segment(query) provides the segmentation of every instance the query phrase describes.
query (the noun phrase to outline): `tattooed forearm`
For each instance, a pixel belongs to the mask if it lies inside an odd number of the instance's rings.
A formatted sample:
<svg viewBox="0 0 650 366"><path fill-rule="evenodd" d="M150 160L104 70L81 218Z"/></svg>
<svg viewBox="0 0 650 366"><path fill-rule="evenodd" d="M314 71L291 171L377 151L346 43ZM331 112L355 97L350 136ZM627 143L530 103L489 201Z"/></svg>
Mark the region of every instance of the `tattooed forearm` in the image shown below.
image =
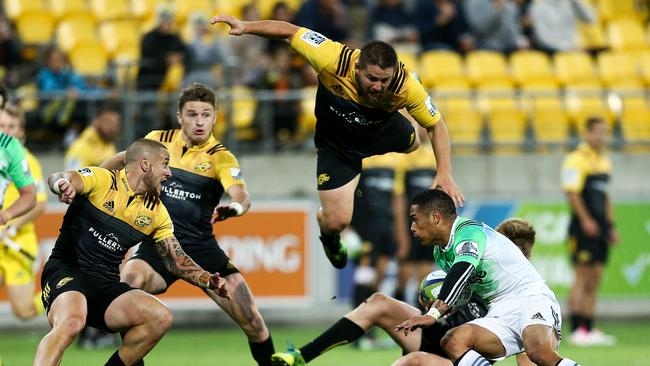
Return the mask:
<svg viewBox="0 0 650 366"><path fill-rule="evenodd" d="M161 258L166 268L171 272L191 283L200 287L207 288L209 285L211 274L204 270L193 261L191 257L184 252L176 237L171 237L155 243L155 247L158 254Z"/></svg>

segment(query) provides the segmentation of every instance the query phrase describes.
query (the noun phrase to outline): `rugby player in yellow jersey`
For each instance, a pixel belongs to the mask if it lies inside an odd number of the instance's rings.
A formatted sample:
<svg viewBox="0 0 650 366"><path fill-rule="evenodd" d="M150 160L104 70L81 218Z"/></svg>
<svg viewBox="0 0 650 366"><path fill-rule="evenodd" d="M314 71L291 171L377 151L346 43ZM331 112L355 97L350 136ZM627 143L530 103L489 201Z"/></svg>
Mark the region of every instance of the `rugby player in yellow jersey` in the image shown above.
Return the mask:
<svg viewBox="0 0 650 366"><path fill-rule="evenodd" d="M236 157L211 135L216 115L216 97L213 91L205 85L194 83L181 91L178 101L177 119L181 129L151 132L145 137L159 142L166 146L170 153L170 166L173 176L163 184L161 199L167 208L175 227L175 234L183 248L201 267L212 272L218 272L226 280L231 291L231 301L225 301L206 289L206 294L234 319L247 336L252 356L259 365L269 365L274 349L271 336L255 304L250 290L243 276L219 246L213 234L212 223L243 214L251 207L249 197ZM150 245L142 245L125 265L121 273L123 280L133 286L154 294L162 293L178 279L179 275L167 269ZM122 152L102 165L113 168L121 166L123 159ZM227 193L231 200L228 204L218 204L223 194Z"/></svg>
<svg viewBox="0 0 650 366"><path fill-rule="evenodd" d="M98 166L107 159L116 154L116 148L114 142L120 130L121 122L121 113L117 106L112 104L107 104L100 107L91 123L69 147L65 153L64 162L64 170L74 170L90 166Z"/></svg>
<svg viewBox="0 0 650 366"><path fill-rule="evenodd" d="M321 205L317 217L321 231L321 241L328 259L337 268L343 268L347 262L347 249L341 242L339 234L348 226L352 218L354 192L359 180L362 158L392 152L412 152L420 145L416 131L409 121L398 111L405 109L421 125L426 128L431 139L437 160L438 174L432 184L448 192L456 204L462 206L464 198L452 175L450 155L450 139L446 126L433 102L417 79L399 61L393 47L383 41L372 41L359 50L353 50L318 33L286 22L269 20L257 21L242 21L230 15L216 15L211 20L211 24L224 23L230 26L229 35L251 34L269 38L284 39L309 62L318 74L319 83L315 107L316 122L315 141L317 152L317 181Z"/></svg>
<svg viewBox="0 0 650 366"><path fill-rule="evenodd" d="M6 238L13 241L29 254L29 256L10 251L0 251L0 286L3 284L7 286L9 300L13 314L24 321L45 312L39 294L34 292L34 262L38 252L38 242L35 231L33 220L45 211L45 206L47 199L45 188L42 178L42 169L38 160L28 149L23 146L25 156L36 187L36 206L25 214L12 219L0 232L2 239ZM19 107L13 104L8 104L3 111L0 111L0 131L16 138L24 144L25 140L25 118ZM20 195L15 183L11 181L5 193L5 205L10 205L18 199Z"/></svg>
<svg viewBox="0 0 650 366"><path fill-rule="evenodd" d="M141 245L153 245L168 269L187 281L199 287L213 290L220 296L229 297L227 283L218 273L212 274L199 266L183 250L174 235L173 225L165 207L159 200L161 183L171 176L169 168L169 153L163 145L153 140L138 139L126 150L124 170L110 170L94 167L55 173L48 177L49 189L59 196L59 201L71 204L64 217L59 236L43 271L41 282L43 300L52 329L40 342L35 357L34 365L60 365L65 350L74 340L85 324L122 333L123 343L105 365L125 365L142 364L142 360L171 326L172 318L170 310L154 296L120 281L119 267L127 250L147 238L152 238L154 243L147 242Z"/></svg>

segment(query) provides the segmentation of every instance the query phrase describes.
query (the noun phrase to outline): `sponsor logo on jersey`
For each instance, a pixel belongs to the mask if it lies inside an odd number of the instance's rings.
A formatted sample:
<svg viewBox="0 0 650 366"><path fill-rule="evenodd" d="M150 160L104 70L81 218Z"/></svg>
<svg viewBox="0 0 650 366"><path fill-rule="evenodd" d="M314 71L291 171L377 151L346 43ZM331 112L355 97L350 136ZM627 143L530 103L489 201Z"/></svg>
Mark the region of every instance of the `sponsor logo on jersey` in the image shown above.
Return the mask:
<svg viewBox="0 0 650 366"><path fill-rule="evenodd" d="M231 167L230 170L231 177L236 180L241 180L242 178L242 174L239 168L233 167Z"/></svg>
<svg viewBox="0 0 650 366"><path fill-rule="evenodd" d="M69 276L62 279L57 283L56 288L57 289L58 289L64 286L68 283L72 281L75 278Z"/></svg>
<svg viewBox="0 0 650 366"><path fill-rule="evenodd" d="M197 200L201 199L201 194L188 191L185 190L183 185L177 182L173 182L162 186L162 190L168 197L177 199L182 200L193 199L197 199Z"/></svg>
<svg viewBox="0 0 650 366"><path fill-rule="evenodd" d="M144 215L141 215L137 216L134 222L138 227L145 227L151 224L152 222L152 218L148 216Z"/></svg>
<svg viewBox="0 0 650 366"><path fill-rule="evenodd" d="M116 252L124 249L119 245L119 241L117 236L113 233L104 234L100 233L94 228L90 227L88 230L91 234L96 240L98 244L107 249L111 251Z"/></svg>
<svg viewBox="0 0 650 366"><path fill-rule="evenodd" d="M301 37L301 39L314 47L318 47L328 39L323 35L317 32L311 31L309 31L304 33Z"/></svg>
<svg viewBox="0 0 650 366"><path fill-rule="evenodd" d="M93 174L92 170L89 168L82 168L77 170L77 172L81 174L83 176L92 176Z"/></svg>
<svg viewBox="0 0 650 366"><path fill-rule="evenodd" d="M427 108L427 109L431 115L431 116L435 116L437 113L437 109L432 100L430 96L425 100L425 104Z"/></svg>
<svg viewBox="0 0 650 366"><path fill-rule="evenodd" d="M471 241L466 241L459 243L456 247L456 252L458 256L470 256L474 258L478 258L478 243Z"/></svg>
<svg viewBox="0 0 650 366"><path fill-rule="evenodd" d="M323 173L319 175L317 179L317 183L319 186L322 185L330 180L330 176L326 173Z"/></svg>
<svg viewBox="0 0 650 366"><path fill-rule="evenodd" d="M104 203L103 206L105 208L112 213L114 212L114 201L112 200Z"/></svg>
<svg viewBox="0 0 650 366"><path fill-rule="evenodd" d="M196 170L194 171L201 173L205 172L211 168L212 167L212 163L208 161L209 162L203 162L196 165L194 169Z"/></svg>

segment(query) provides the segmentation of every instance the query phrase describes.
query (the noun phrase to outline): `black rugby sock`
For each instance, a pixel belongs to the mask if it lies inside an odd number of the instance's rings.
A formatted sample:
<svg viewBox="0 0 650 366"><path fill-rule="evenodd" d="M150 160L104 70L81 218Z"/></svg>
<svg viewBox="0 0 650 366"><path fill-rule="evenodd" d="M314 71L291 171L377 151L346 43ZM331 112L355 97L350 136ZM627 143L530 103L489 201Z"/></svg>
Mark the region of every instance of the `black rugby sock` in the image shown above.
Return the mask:
<svg viewBox="0 0 650 366"><path fill-rule="evenodd" d="M118 351L120 350L116 350L111 356L107 362L106 362L105 366L126 366L126 365L121 359L119 356Z"/></svg>
<svg viewBox="0 0 650 366"><path fill-rule="evenodd" d="M365 332L365 330L355 323L346 318L341 318L340 320L316 338L301 348L300 350L305 362L309 362L321 354L337 346L349 343L361 337Z"/></svg>
<svg viewBox="0 0 650 366"><path fill-rule="evenodd" d="M571 330L572 332L579 328L579 327L583 325L583 318L581 315L573 313L574 314L570 314L571 328Z"/></svg>
<svg viewBox="0 0 650 366"><path fill-rule="evenodd" d="M275 351L271 335L264 341L255 343L249 341L249 346L253 357L259 366L271 366L271 357Z"/></svg>

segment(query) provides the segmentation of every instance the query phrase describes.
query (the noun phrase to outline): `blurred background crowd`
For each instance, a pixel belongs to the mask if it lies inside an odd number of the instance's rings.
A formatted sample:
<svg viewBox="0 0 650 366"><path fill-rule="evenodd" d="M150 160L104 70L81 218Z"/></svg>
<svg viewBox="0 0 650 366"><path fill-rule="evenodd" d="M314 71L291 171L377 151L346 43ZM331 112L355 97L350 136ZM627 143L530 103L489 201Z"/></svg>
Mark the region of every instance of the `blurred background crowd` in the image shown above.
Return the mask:
<svg viewBox="0 0 650 366"><path fill-rule="evenodd" d="M13 99L26 115L28 146L38 150L65 149L93 119L107 101L117 106L122 118L122 133L106 133L105 139L131 140L153 129L175 127L175 95L180 88L195 80L206 84L219 92L219 121L215 133L236 150L279 150L308 148L315 123L313 108L317 80L313 70L284 43L252 36L228 37L226 26L210 27L208 18L217 13L231 14L246 20L271 19L290 21L357 48L369 39L380 39L395 45L403 62L418 74L424 86L429 89L447 122L457 152L518 152L568 148L575 144L585 117L596 115L605 118L614 136L613 148L631 151L650 150L650 110L646 96L650 80L650 31L647 0L192 0L4 0L0 17L0 76L13 92Z"/></svg>

